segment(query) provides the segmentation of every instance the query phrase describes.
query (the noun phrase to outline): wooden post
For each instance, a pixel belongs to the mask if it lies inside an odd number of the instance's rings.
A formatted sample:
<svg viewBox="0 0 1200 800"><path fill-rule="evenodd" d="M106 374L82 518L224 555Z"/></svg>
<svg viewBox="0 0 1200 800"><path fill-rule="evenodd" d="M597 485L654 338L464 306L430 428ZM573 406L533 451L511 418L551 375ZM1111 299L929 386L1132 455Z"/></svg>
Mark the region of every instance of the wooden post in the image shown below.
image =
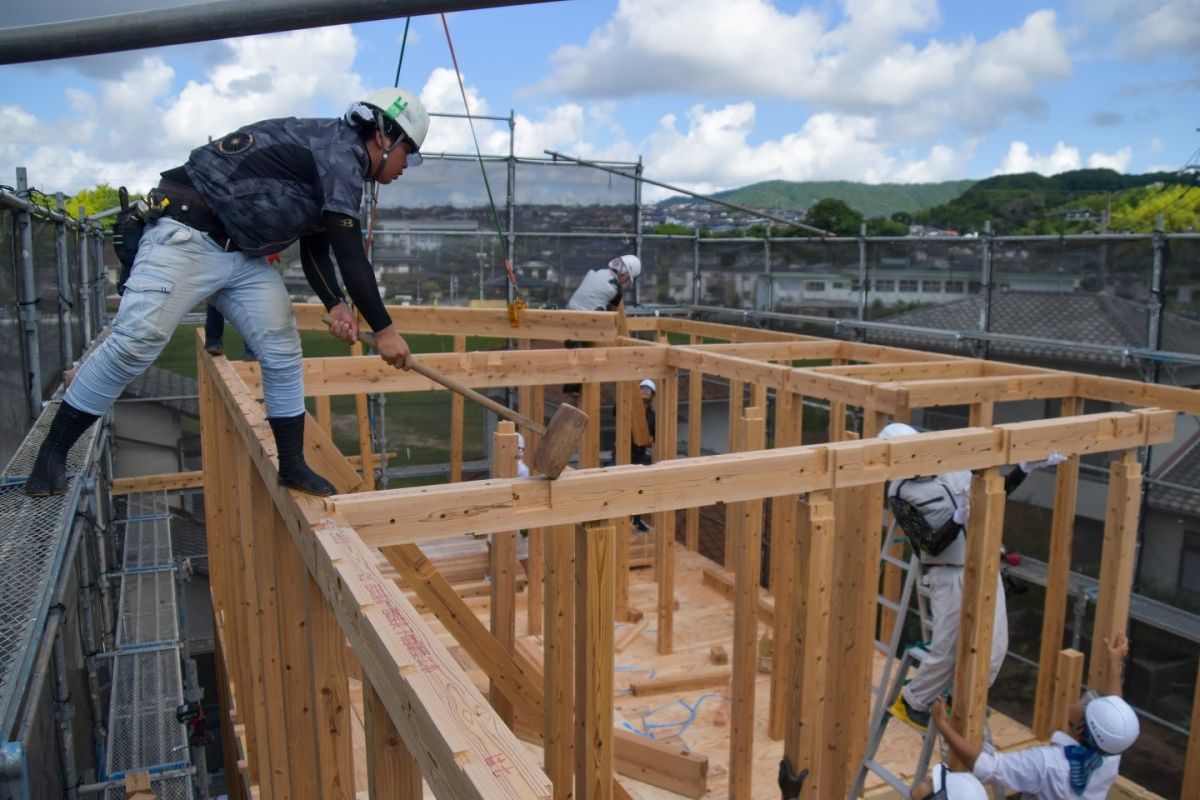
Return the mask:
<svg viewBox="0 0 1200 800"><path fill-rule="evenodd" d="M833 442L844 441L846 433L846 403L839 401L831 401L829 414L828 441Z"/></svg>
<svg viewBox="0 0 1200 800"><path fill-rule="evenodd" d="M785 751L796 770L809 768L811 772L806 786L811 798L830 798L838 795L831 789L840 782L835 778L845 767L835 762L833 748L824 745L831 740L835 723L832 692L834 683L831 671L837 668L830 658L836 525L831 491L810 492L801 514L808 522L793 553L802 573L801 583L805 590L795 592L791 608L793 637L790 643L795 654L790 671L788 708L785 720Z"/></svg>
<svg viewBox="0 0 1200 800"><path fill-rule="evenodd" d="M688 371L688 458L699 457L701 451L703 404L703 373L695 369ZM699 507L687 508L685 515L685 545L689 551L696 552L699 548ZM692 334L689 342L694 345L701 343L702 337Z"/></svg>
<svg viewBox="0 0 1200 800"><path fill-rule="evenodd" d="M259 729L261 743L265 746L269 741L269 769L273 798L293 797L290 788L290 768L287 751L287 731L281 675L281 647L277 623L276 592L273 551L271 542L274 507L269 494L262 486L257 473L238 441L237 446L241 451L240 483L249 497L240 504L246 509L242 519L245 554L243 573L252 616L249 627L249 635L257 636L260 659L257 694L263 704L263 725Z"/></svg>
<svg viewBox="0 0 1200 800"><path fill-rule="evenodd" d="M527 634L538 635L542 634L543 616L543 558L544 534L541 528L529 529L527 534L526 587ZM529 386L519 389L519 409L521 413L537 422L542 423L544 415L543 386ZM525 455L529 459L540 441L540 436L528 430L525 434ZM525 339L521 349L529 349L529 340Z"/></svg>
<svg viewBox="0 0 1200 800"><path fill-rule="evenodd" d="M562 525L546 528L545 564L544 687L544 768L553 785L553 800L571 800L574 796L575 733L574 728L574 693L575 596L575 525Z"/></svg>
<svg viewBox="0 0 1200 800"><path fill-rule="evenodd" d="M283 711L287 727L286 751L291 770L290 780L293 797L315 797L320 794L313 708L313 683L311 645L305 608L308 571L278 511L271 505L271 519L273 530L268 531L273 552L274 582L277 588L277 620L280 643L280 679L284 701Z"/></svg>
<svg viewBox="0 0 1200 800"><path fill-rule="evenodd" d="M1066 730L1069 708L1080 697L1084 663L1084 654L1078 651L1070 648L1059 651L1055 672L1054 700L1051 718L1052 730Z"/></svg>
<svg viewBox="0 0 1200 800"><path fill-rule="evenodd" d="M598 467L600 463L599 459L600 419L600 383L589 382L582 384L581 395L581 410L587 415L589 422L584 434L581 438L579 445L579 465L581 469Z"/></svg>
<svg viewBox="0 0 1200 800"><path fill-rule="evenodd" d="M576 624L575 628L576 786L580 800L611 800L613 793L613 653L615 529L609 522L577 528L576 536Z"/></svg>
<svg viewBox="0 0 1200 800"><path fill-rule="evenodd" d="M728 514L740 516L739 539L735 544L733 675L730 690L732 697L731 719L729 796L734 800L749 800L752 790L754 721L758 628L757 617L761 561L761 547L763 508L762 498L729 504ZM765 417L762 407L746 408L738 438L746 449L763 449L765 435Z"/></svg>
<svg viewBox="0 0 1200 800"><path fill-rule="evenodd" d="M450 450L450 472L449 479L451 483L462 482L463 449L464 443L464 399L458 392L451 392L451 405ZM454 352L463 354L466 350L466 335L454 335L453 344ZM533 447L531 443L527 452L533 453Z"/></svg>
<svg viewBox="0 0 1200 800"><path fill-rule="evenodd" d="M368 400L366 395L360 393L355 395L355 399L358 439L362 461L361 467L365 491L371 491L375 489L373 449L371 440L368 409ZM362 342L356 342L351 348L351 354L357 356L365 353Z"/></svg>
<svg viewBox="0 0 1200 800"><path fill-rule="evenodd" d="M1088 685L1103 692L1109 684L1109 661L1104 640L1127 630L1137 543L1137 532L1142 474L1135 450L1128 450L1111 463L1107 506L1091 654L1089 661Z"/></svg>
<svg viewBox="0 0 1200 800"><path fill-rule="evenodd" d="M423 796L423 786L418 764L405 744L372 684L364 678L362 683L363 697L365 747L367 760L369 793L370 800L420 800Z"/></svg>
<svg viewBox="0 0 1200 800"><path fill-rule="evenodd" d="M788 645L793 639L793 616L790 612L797 586L799 564L795 556L798 547L799 501L795 494L771 498L770 549L770 589L775 601L776 612L773 619L773 647L768 733L772 739L778 740L784 738L788 691L788 680L791 670L792 648ZM799 445L802 398L790 392L781 392L777 394L775 448Z"/></svg>
<svg viewBox="0 0 1200 800"><path fill-rule="evenodd" d="M728 452L740 452L742 448L739 439L741 428L741 420L744 408L744 382L731 379L729 383L728 412ZM736 515L726 506L725 513L725 537L723 567L731 572L734 567L734 559L735 543L739 535L737 527Z"/></svg>
<svg viewBox="0 0 1200 800"><path fill-rule="evenodd" d="M994 402L989 401L985 402L977 403L971 405L969 411L969 427L989 427L993 425L994 413Z"/></svg>
<svg viewBox="0 0 1200 800"><path fill-rule="evenodd" d="M314 686L313 708L322 796L326 800L351 800L355 797L351 711L348 680L349 668L346 641L333 612L326 602L317 582L305 571L305 608L311 637Z"/></svg>
<svg viewBox="0 0 1200 800"><path fill-rule="evenodd" d="M967 552L963 575L963 592L956 661L954 701L952 723L957 731L969 741L982 741L986 710L996 603L1004 600L997 596L1000 546L1002 541L1005 494L998 468L992 466L973 478L971 501L971 535L967 537ZM954 769L962 769L963 765L955 763Z"/></svg>
<svg viewBox="0 0 1200 800"><path fill-rule="evenodd" d="M490 557L491 591L490 616L492 634L510 655L515 650L515 615L517 556L516 531L494 533L491 538ZM493 438L493 453L492 476L498 478L516 478L517 436L513 422L501 421ZM513 705L494 683L490 684L489 699L499 715L510 728L513 723Z"/></svg>
<svg viewBox="0 0 1200 800"><path fill-rule="evenodd" d="M314 398L315 411L315 415L319 425L325 432L327 436L332 436L332 423L331 396L325 395Z"/></svg>
<svg viewBox="0 0 1200 800"><path fill-rule="evenodd" d="M1055 501L1052 520L1039 660L1039 666L1032 728L1037 739L1047 739L1056 727L1052 717L1055 677L1049 667L1054 662L1063 644L1065 615L1067 611L1070 568L1076 512L1080 459L1076 454L1056 467L1055 486ZM1066 417L1081 413L1083 404L1081 398L1063 398L1061 402L1061 416Z"/></svg>
<svg viewBox="0 0 1200 800"><path fill-rule="evenodd" d="M873 660L876 631L876 601L879 583L879 535L882 513L882 483L835 489L833 493L838 531L835 546L836 570L833 587L834 626L831 635L831 651L838 654L837 667L831 678L831 691L835 699L831 745L842 773L829 776L826 784L840 796L847 792L854 779L869 733ZM843 439L857 438L857 434L843 431Z"/></svg>
<svg viewBox="0 0 1200 800"><path fill-rule="evenodd" d="M616 419L613 454L614 464L621 465L629 464L631 460L632 432L632 416L635 403L641 405L640 391L637 383L631 381L616 383ZM623 621L628 619L629 611L629 575L631 522L629 518L622 516L615 520L617 533L616 550L616 618Z"/></svg>
<svg viewBox="0 0 1200 800"><path fill-rule="evenodd" d="M1194 695L1185 764L1181 797L1200 797L1200 675L1198 673Z"/></svg>
<svg viewBox="0 0 1200 800"><path fill-rule="evenodd" d="M657 653L668 654L673 651L673 624L675 569L674 557L676 512L672 509L654 514L655 544L655 566L658 590L657 597ZM657 463L673 460L677 454L678 373L676 369L669 367L659 384L656 400L657 406L657 419L653 461Z"/></svg>

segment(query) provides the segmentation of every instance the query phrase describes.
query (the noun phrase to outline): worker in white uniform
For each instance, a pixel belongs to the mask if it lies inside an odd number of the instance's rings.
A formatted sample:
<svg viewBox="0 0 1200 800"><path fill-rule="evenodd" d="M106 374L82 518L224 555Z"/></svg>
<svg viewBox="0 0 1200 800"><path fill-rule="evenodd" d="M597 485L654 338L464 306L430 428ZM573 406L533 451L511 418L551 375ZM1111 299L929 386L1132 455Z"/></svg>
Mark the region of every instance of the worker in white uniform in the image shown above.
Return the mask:
<svg viewBox="0 0 1200 800"><path fill-rule="evenodd" d="M930 705L953 683L962 598L966 542L970 511L971 471L962 470L933 476L923 476L890 482L887 490L888 500L902 529L920 555L922 582L930 597L931 638L925 658L912 679L904 687L888 713L922 732L928 729ZM988 685L996 679L1007 652L1008 628L1004 588L1001 575L996 572L996 599ZM1060 463L1065 457L1053 452L1048 459L1035 462L1024 462L1005 477L1005 491L1010 494L1035 469ZM916 429L904 423L890 423L880 432L879 439L885 439L918 434ZM921 536L910 522L925 529L926 535ZM912 510L910 517L902 514L901 506Z"/></svg>
<svg viewBox="0 0 1200 800"><path fill-rule="evenodd" d="M946 764L940 763L934 767L929 777L915 788L909 796L914 800L990 800L987 790L981 782L971 774L966 772L951 772Z"/></svg>
<svg viewBox="0 0 1200 800"><path fill-rule="evenodd" d="M641 272L641 261L637 255L628 254L612 259L605 268L588 271L568 302L567 309L579 311L613 311L621 301L624 287L638 278Z"/></svg>
<svg viewBox="0 0 1200 800"><path fill-rule="evenodd" d="M952 750L980 781L1002 787L1007 792L1021 792L1032 800L1104 800L1119 774L1120 755L1134 743L1141 731L1137 715L1121 695L1121 673L1128 646L1126 637L1119 633L1112 642L1105 638L1109 662L1107 695L1100 695L1090 692L1069 708L1067 730L1054 732L1049 746L1028 748L1008 753L998 753L989 745L985 748L967 741L952 728L943 704L939 699L932 708L934 724Z"/></svg>

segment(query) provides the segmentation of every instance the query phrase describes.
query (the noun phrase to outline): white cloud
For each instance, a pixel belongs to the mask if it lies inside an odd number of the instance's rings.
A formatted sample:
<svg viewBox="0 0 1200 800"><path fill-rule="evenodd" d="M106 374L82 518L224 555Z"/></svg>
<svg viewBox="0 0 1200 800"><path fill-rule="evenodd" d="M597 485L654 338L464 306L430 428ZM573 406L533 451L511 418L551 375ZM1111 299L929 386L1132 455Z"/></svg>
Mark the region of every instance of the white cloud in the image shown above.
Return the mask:
<svg viewBox="0 0 1200 800"><path fill-rule="evenodd" d="M1062 141L1057 142L1053 151L1049 154L1039 154L1031 152L1029 145L1023 141L1017 140L1011 143L1008 151L1001 165L993 174L1002 174L1034 172L1046 175L1052 175L1071 170L1080 169L1082 162L1078 148L1068 146Z"/></svg>
<svg viewBox="0 0 1200 800"><path fill-rule="evenodd" d="M555 71L532 90L559 91L582 97L617 97L654 92L670 93L689 92L705 97L778 98L816 103L834 113L882 115L891 112L906 118L906 124L888 128L894 136L908 131L916 118L957 121L969 130L988 130L1011 112L1038 113L1037 88L1042 81L1064 79L1070 74L1071 62L1054 11L1032 12L1020 25L979 43L971 36L948 42L927 35L920 44L912 42L939 22L934 0L846 0L844 19L832 27L816 9L806 7L788 14L765 0L621 0L614 17L592 33L585 45L565 45L554 54Z"/></svg>
<svg viewBox="0 0 1200 800"><path fill-rule="evenodd" d="M1150 151L1156 154L1162 153L1164 149L1164 145L1161 139L1157 137L1152 137L1148 144Z"/></svg>
<svg viewBox="0 0 1200 800"><path fill-rule="evenodd" d="M1196 61L1200 52L1200 17L1194 0L1089 0L1081 8L1081 17L1090 21L1111 23L1119 49L1127 55L1139 58L1152 59L1180 57Z"/></svg>
<svg viewBox="0 0 1200 800"><path fill-rule="evenodd" d="M1088 167L1093 168L1107 168L1122 173L1126 172L1132 160L1132 150L1131 146L1125 146L1112 153L1095 152L1088 157Z"/></svg>

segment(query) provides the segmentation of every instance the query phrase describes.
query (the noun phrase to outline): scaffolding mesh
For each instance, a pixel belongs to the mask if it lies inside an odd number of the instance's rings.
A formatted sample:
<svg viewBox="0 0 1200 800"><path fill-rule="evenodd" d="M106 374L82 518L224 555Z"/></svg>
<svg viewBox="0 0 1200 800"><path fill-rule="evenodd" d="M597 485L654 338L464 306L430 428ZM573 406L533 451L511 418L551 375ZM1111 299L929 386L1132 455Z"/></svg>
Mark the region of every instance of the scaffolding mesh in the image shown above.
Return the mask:
<svg viewBox="0 0 1200 800"><path fill-rule="evenodd" d="M175 647L156 650L125 653L115 655L109 725L107 774L115 774L187 760L189 755L185 726L175 719L175 712L183 697L179 655Z"/></svg>
<svg viewBox="0 0 1200 800"><path fill-rule="evenodd" d="M128 574L122 580L117 638L117 648L133 645L177 640L179 635L174 573L169 571Z"/></svg>

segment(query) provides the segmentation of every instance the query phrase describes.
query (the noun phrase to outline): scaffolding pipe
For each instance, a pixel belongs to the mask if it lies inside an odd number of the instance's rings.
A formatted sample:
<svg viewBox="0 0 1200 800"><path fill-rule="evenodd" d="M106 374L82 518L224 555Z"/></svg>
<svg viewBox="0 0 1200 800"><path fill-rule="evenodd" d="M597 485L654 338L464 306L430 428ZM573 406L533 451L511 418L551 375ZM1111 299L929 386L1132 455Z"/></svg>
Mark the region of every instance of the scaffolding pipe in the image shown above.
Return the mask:
<svg viewBox="0 0 1200 800"><path fill-rule="evenodd" d="M67 660L63 638L63 629L61 624L53 641L52 654L55 682L55 716L58 724L59 742L61 751L63 778L63 796L69 800L77 800L79 780L76 764L72 721L75 711L71 698L67 667ZM60 613L65 615L65 610L60 605Z"/></svg>
<svg viewBox="0 0 1200 800"><path fill-rule="evenodd" d="M32 62L148 48L358 22L541 2L549 0L343 0L337 3L313 3L306 0L211 0L194 4L10 28L0 30L0 64Z"/></svg>
<svg viewBox="0 0 1200 800"><path fill-rule="evenodd" d="M37 307L38 300L33 258L32 219L28 209L19 209L16 214L19 264L18 313L21 324L25 358L25 388L28 411L31 419L37 419L42 411L42 381L40 371L40 355L37 331L38 318ZM26 168L18 167L16 171L17 190L24 193L28 187Z"/></svg>
<svg viewBox="0 0 1200 800"><path fill-rule="evenodd" d="M82 203L78 210L78 251L79 273L78 300L80 307L80 316L82 332L82 346L85 352L90 347L93 335L91 305L91 282L89 274L88 244L88 237L85 225L85 213Z"/></svg>
<svg viewBox="0 0 1200 800"><path fill-rule="evenodd" d="M66 234L65 195L60 192L55 195L56 205L62 220L55 220L55 231L58 298L57 306L60 335L60 354L64 368L73 363L73 339L71 327L71 316L72 306L70 290L69 263Z"/></svg>

